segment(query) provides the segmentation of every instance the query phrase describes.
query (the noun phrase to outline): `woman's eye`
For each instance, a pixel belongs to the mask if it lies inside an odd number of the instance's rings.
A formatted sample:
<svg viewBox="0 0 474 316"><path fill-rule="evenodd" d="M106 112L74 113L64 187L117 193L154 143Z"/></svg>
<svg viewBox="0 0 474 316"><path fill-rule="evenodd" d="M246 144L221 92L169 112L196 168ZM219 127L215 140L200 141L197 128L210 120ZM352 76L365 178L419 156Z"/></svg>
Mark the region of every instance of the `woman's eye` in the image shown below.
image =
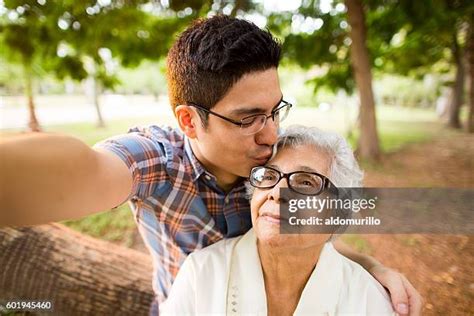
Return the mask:
<svg viewBox="0 0 474 316"><path fill-rule="evenodd" d="M315 183L313 181L305 180L301 180L303 181L299 181L298 184L300 186L306 186L311 187L315 186Z"/></svg>
<svg viewBox="0 0 474 316"><path fill-rule="evenodd" d="M263 181L271 181L275 179L275 176L273 175L266 175L263 177Z"/></svg>
<svg viewBox="0 0 474 316"><path fill-rule="evenodd" d="M306 176L298 179L293 179L296 180L295 183L295 184L300 187L319 187L320 185L320 181L318 181L315 179L311 177Z"/></svg>

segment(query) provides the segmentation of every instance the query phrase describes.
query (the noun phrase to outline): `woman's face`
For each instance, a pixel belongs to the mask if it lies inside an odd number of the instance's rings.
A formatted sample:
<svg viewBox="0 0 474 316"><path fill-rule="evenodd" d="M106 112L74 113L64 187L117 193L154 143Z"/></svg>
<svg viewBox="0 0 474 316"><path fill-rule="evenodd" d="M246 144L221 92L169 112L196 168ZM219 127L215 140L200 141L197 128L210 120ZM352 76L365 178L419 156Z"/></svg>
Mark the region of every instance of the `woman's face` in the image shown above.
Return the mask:
<svg viewBox="0 0 474 316"><path fill-rule="evenodd" d="M309 247L318 244L322 244L328 239L328 235L312 234L280 234L280 192L280 188L284 188L288 187L287 180L283 178L274 188L268 189L255 189L251 201L251 214L253 227L259 242L273 247ZM266 164L284 173L298 171L308 171L308 168L327 177L329 172L330 164L330 159L327 153L310 145L301 145L301 146L285 148L279 150L274 158Z"/></svg>

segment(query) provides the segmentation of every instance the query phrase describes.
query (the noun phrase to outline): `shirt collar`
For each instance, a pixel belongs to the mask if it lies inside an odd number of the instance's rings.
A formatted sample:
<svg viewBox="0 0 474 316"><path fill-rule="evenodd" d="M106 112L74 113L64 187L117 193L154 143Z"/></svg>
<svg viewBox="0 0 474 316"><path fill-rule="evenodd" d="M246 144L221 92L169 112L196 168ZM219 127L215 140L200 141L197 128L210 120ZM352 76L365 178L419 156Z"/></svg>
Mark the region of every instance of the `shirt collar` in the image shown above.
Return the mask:
<svg viewBox="0 0 474 316"><path fill-rule="evenodd" d="M302 315L315 314L315 310L319 313L335 314L343 282L341 255L336 251L331 243L327 241L322 250L318 262L309 279L301 295L300 300L295 311L294 315Z"/></svg>
<svg viewBox="0 0 474 316"><path fill-rule="evenodd" d="M191 167L192 179L194 181L196 181L201 175L205 174L206 178L215 182L216 182L216 180L215 176L206 171L205 169L195 156L192 149L189 138L185 136L184 138L185 140L184 149L185 153L188 158Z"/></svg>
<svg viewBox="0 0 474 316"><path fill-rule="evenodd" d="M244 314L267 315L267 311L266 294L264 284L264 279L258 252L257 245L256 236L253 229L250 229L237 243L232 253L228 283L227 302L227 312L231 315Z"/></svg>
<svg viewBox="0 0 474 316"><path fill-rule="evenodd" d="M264 315L267 313L266 298L263 274L257 248L257 244L255 232L252 228L239 241L236 245L232 254L227 302L228 310L235 309L242 313L251 312ZM331 314L335 311L338 301L342 284L342 262L338 254L331 243L326 243L322 250L317 264L304 288L297 306L294 315L312 315L328 313Z"/></svg>

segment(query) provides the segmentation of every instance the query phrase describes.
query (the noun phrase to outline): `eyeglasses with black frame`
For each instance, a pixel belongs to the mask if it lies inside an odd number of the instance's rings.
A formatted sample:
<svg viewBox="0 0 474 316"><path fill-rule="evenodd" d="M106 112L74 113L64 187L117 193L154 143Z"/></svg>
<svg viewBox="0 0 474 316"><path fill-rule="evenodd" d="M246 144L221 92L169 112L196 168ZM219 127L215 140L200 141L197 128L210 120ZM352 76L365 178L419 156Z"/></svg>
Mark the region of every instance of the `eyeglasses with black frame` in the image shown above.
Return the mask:
<svg viewBox="0 0 474 316"><path fill-rule="evenodd" d="M327 177L315 172L297 171L288 173L284 173L271 167L262 166L252 167L250 174L249 181L253 187L261 189L270 189L275 187L284 177L287 181L289 189L297 193L305 195L320 195L323 191L328 190L337 195L337 189Z"/></svg>
<svg viewBox="0 0 474 316"><path fill-rule="evenodd" d="M248 116L241 119L240 121L234 120L212 111L198 104L191 102L186 102L191 106L195 107L200 110L216 116L231 123L240 127L240 132L244 135L250 135L255 134L262 130L267 122L268 118L272 118L272 120L278 124L283 121L287 117L292 104L282 99L281 99L269 115L263 114L257 114Z"/></svg>

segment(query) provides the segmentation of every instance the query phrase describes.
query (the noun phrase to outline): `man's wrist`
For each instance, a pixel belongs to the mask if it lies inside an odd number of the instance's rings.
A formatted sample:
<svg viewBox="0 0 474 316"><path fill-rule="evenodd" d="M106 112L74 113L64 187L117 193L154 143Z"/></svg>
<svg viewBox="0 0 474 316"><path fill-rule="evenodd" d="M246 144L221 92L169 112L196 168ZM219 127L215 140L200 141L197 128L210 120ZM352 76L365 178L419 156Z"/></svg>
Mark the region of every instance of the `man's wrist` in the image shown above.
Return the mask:
<svg viewBox="0 0 474 316"><path fill-rule="evenodd" d="M370 264L367 270L372 275L380 271L387 269L382 263L378 262L374 262Z"/></svg>

